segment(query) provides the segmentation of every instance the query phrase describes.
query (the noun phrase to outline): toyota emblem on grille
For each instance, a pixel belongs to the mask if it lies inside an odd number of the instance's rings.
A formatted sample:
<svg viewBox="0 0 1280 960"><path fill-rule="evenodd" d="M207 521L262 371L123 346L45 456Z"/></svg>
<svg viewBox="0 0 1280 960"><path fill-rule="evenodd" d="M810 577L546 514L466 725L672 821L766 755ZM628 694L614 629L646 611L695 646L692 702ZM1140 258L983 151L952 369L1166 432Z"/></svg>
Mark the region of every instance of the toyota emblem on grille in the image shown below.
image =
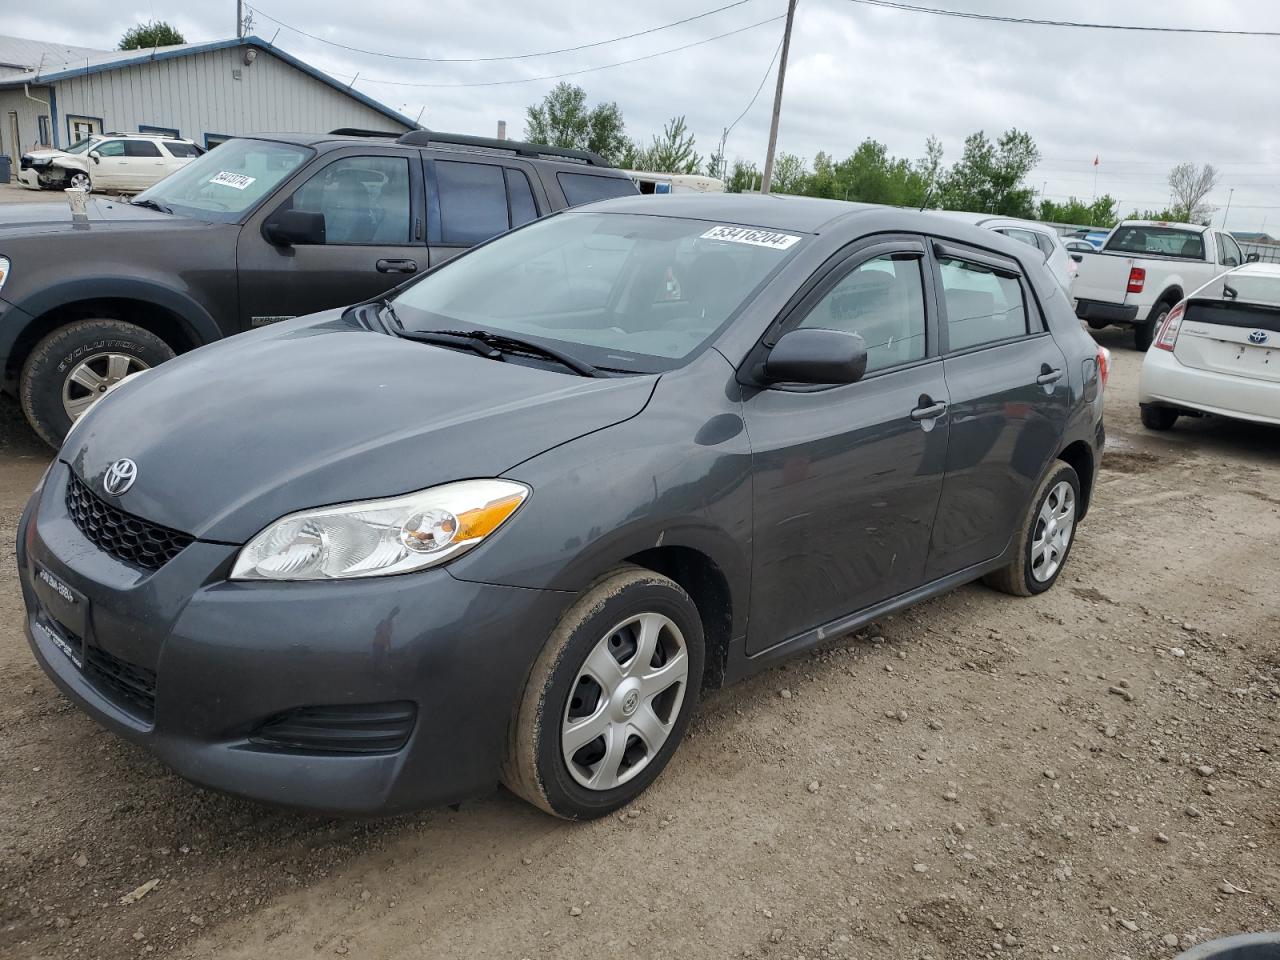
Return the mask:
<svg viewBox="0 0 1280 960"><path fill-rule="evenodd" d="M1268 334L1262 330L1254 330L1249 334L1248 338L1251 343L1259 345L1264 344L1268 341Z"/></svg>
<svg viewBox="0 0 1280 960"><path fill-rule="evenodd" d="M106 472L103 479L103 488L106 493L112 496L119 496L126 492L133 484L137 475L137 466L133 460L126 458L122 458L113 463Z"/></svg>

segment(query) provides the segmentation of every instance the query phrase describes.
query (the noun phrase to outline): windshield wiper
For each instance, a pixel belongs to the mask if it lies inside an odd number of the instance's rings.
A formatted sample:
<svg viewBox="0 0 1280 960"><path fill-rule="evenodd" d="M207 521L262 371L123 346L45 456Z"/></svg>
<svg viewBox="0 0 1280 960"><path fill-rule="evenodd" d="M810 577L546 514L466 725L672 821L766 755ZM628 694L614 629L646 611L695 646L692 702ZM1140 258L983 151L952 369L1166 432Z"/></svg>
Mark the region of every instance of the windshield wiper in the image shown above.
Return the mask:
<svg viewBox="0 0 1280 960"><path fill-rule="evenodd" d="M153 199L148 198L146 199L136 199L129 201L130 205L148 208L167 214L173 214L173 209Z"/></svg>
<svg viewBox="0 0 1280 960"><path fill-rule="evenodd" d="M583 377L602 377L601 371L589 363L560 350L507 334L499 334L482 330L455 330L409 331L402 328L398 333L406 338L422 342L471 348L482 355L497 359L504 353L516 355L532 355L553 360Z"/></svg>

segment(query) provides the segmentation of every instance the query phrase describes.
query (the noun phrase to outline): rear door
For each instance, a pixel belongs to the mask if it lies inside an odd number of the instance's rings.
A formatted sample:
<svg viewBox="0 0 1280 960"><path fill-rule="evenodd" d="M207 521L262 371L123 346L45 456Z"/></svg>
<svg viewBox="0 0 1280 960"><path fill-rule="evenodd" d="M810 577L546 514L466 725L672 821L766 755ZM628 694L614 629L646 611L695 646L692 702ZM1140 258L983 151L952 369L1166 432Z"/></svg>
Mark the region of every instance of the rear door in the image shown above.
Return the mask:
<svg viewBox="0 0 1280 960"><path fill-rule="evenodd" d="M381 151L373 146L341 150L325 156L325 163L308 168L308 176L265 204L242 228L238 245L241 327L245 329L377 297L427 266L421 167L417 153L401 149ZM268 242L262 228L277 212L290 209L323 214L326 228L324 244L283 246Z"/></svg>
<svg viewBox="0 0 1280 960"><path fill-rule="evenodd" d="M461 154L457 157L430 157L424 160L428 202L427 233L429 248L429 262L433 266L446 261L475 245L530 221L549 211L546 196L528 164L510 159L473 154Z"/></svg>
<svg viewBox="0 0 1280 960"><path fill-rule="evenodd" d="M147 140L123 140L125 155L121 165L124 169L123 180L119 185L121 189L142 191L162 179L170 172L168 165L169 159L154 141Z"/></svg>
<svg viewBox="0 0 1280 960"><path fill-rule="evenodd" d="M944 240L931 245L929 253L940 301L943 368L950 400L950 429L945 478L932 536L926 580L937 579L1002 555L1017 529L1044 468L1056 454L1069 415L1070 389L1066 358L1047 329L1031 288L1016 260Z"/></svg>

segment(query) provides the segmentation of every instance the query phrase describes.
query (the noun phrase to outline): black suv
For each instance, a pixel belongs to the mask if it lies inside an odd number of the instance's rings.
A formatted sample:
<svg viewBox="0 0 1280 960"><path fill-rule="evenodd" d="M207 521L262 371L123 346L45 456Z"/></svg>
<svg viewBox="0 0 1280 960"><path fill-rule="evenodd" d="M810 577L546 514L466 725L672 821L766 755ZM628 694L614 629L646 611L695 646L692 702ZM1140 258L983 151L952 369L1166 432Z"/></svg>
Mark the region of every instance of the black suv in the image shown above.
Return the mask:
<svg viewBox="0 0 1280 960"><path fill-rule="evenodd" d="M44 440L57 447L73 422L116 382L184 351L244 330L378 296L404 280L513 227L564 207L638 192L632 180L591 152L418 130L396 138L340 129L328 135L267 135L228 141L131 200L90 199L86 218L75 219L66 203L15 205L0 211L0 350L6 391L18 393L27 419Z"/></svg>

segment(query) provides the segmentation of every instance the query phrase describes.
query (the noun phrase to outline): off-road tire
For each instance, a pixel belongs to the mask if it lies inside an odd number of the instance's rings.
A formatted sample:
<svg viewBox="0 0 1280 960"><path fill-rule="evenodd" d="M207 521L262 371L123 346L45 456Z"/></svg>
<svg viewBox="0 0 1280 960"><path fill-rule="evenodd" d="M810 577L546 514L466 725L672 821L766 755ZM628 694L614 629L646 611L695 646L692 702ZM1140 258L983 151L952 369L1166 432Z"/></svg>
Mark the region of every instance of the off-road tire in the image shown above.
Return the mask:
<svg viewBox="0 0 1280 960"><path fill-rule="evenodd" d="M512 721L502 779L507 789L554 816L575 821L602 817L631 802L657 778L682 740L688 724L697 707L705 654L703 632L698 610L686 592L672 580L653 571L625 564L598 578L563 615L534 664ZM688 676L678 714L663 746L634 778L610 790L591 790L579 784L569 772L561 750L562 722L572 687L587 656L608 631L628 617L645 612L661 613L672 620L683 634L689 659Z"/></svg>
<svg viewBox="0 0 1280 960"><path fill-rule="evenodd" d="M56 329L41 340L26 358L19 380L19 399L27 420L39 436L52 447L59 448L72 422L63 406L62 391L65 379L80 360L104 351L128 354L153 367L173 357L175 352L159 337L136 325L110 318L96 318L78 321Z"/></svg>

